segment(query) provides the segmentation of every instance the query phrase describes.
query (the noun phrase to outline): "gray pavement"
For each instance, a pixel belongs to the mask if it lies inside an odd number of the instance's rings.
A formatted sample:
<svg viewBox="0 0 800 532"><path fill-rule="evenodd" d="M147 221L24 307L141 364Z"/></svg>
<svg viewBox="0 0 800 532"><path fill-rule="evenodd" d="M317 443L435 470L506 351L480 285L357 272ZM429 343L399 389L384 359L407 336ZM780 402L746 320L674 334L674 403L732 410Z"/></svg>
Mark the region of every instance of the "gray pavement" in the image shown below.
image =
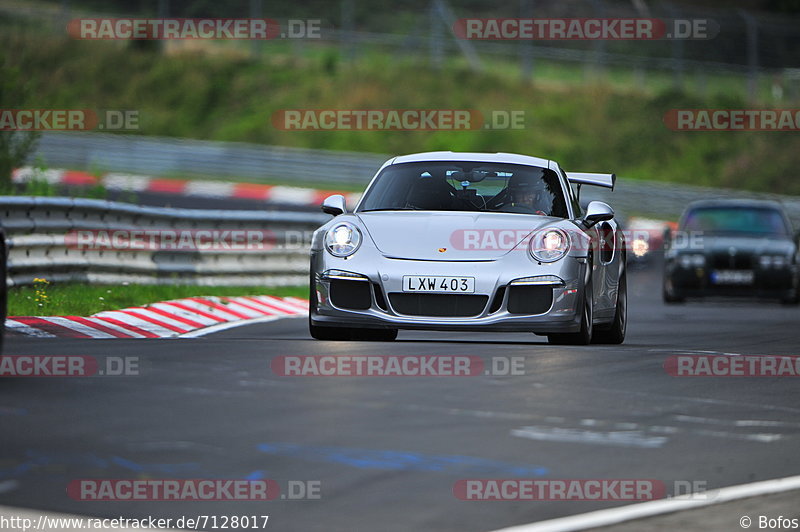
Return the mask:
<svg viewBox="0 0 800 532"><path fill-rule="evenodd" d="M706 302L667 307L661 303L658 270L631 272L630 330L623 346L560 347L547 345L543 338L526 334L401 332L397 343L312 342L301 318L230 329L204 338L176 340L81 340L8 338L5 355L68 354L141 357L140 375L121 377L0 379L0 501L2 505L86 515L172 518L193 515L270 515L267 530L309 531L404 530L483 531L628 504L622 501L593 502L461 501L452 494L455 481L468 478L611 479L659 479L672 494L675 481L700 481L713 488L799 474L800 408L795 378L681 378L669 376L661 366L668 355L703 351L745 354L800 354L800 308L760 302ZM329 354L441 354L524 358L525 376L352 378L279 377L270 370L270 361L277 355ZM275 479L284 491L290 481L320 481L321 499L217 502L78 501L66 495L68 482L79 479L180 478ZM684 530L739 530L740 507L711 522L675 515L669 525Z"/></svg>

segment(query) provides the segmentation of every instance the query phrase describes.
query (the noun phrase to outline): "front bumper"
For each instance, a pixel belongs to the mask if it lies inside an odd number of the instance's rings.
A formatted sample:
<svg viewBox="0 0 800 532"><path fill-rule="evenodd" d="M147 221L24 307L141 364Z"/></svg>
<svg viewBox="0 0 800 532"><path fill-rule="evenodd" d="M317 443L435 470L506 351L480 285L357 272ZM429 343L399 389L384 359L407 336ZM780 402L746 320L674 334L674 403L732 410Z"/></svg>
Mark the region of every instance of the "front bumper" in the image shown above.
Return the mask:
<svg viewBox="0 0 800 532"><path fill-rule="evenodd" d="M515 257L486 261L442 261L395 259L372 253L360 255L361 251L349 259L335 258L324 252L312 252L311 268L316 300L311 309L310 318L312 324L318 326L426 330L534 332L540 334L577 332L580 327L582 302L584 298L585 261L570 256L551 264L538 264ZM460 307L459 313L466 307L471 315L444 316L448 309L459 309L459 302L450 308L445 304L425 315L433 306L430 299L420 305L408 305L402 286L405 275L475 277L475 296L480 298ZM563 284L538 287L534 290L519 291L520 286L510 285L513 280L527 277L553 275L563 280ZM323 275L332 269L363 275L365 279L343 281L351 284L352 293L360 293L359 297L343 298L341 279L330 279ZM525 309L535 310L526 314Z"/></svg>
<svg viewBox="0 0 800 532"><path fill-rule="evenodd" d="M713 281L712 270L704 267L688 268L673 263L667 265L665 273L667 282L671 284L672 292L681 297L738 297L781 298L790 297L795 291L798 276L796 266L790 265L783 268L753 269L753 282L748 284L720 284Z"/></svg>

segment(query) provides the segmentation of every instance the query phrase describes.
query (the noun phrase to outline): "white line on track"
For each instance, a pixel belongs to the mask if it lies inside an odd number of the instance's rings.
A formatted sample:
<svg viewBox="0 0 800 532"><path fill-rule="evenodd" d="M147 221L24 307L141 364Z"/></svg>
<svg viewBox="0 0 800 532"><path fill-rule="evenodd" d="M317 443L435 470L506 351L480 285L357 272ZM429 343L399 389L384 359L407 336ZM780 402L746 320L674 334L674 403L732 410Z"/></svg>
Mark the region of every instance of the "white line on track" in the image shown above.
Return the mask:
<svg viewBox="0 0 800 532"><path fill-rule="evenodd" d="M648 436L642 431L621 431L601 432L570 428L533 426L526 426L518 429L514 429L509 432L512 436L542 441L550 441L602 445L608 445L628 447L659 448L669 441L668 437L660 436Z"/></svg>
<svg viewBox="0 0 800 532"><path fill-rule="evenodd" d="M633 520L686 510L690 510L736 500L800 489L800 475L728 487L703 493L703 498L698 498L696 494L629 505L621 507L595 511L571 516L500 529L492 532L568 532L613 525Z"/></svg>

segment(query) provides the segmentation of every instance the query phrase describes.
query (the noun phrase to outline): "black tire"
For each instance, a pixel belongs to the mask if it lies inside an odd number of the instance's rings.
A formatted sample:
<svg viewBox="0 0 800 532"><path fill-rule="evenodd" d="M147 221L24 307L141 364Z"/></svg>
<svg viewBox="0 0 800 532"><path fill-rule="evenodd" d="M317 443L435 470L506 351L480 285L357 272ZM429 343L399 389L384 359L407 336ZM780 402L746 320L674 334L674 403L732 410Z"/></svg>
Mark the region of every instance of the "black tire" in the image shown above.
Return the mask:
<svg viewBox="0 0 800 532"><path fill-rule="evenodd" d="M668 286L668 281L666 277L665 277L662 288L662 298L664 303L668 304L672 304L681 303L685 302L685 298L677 294L672 290Z"/></svg>
<svg viewBox="0 0 800 532"><path fill-rule="evenodd" d="M312 337L317 340L338 341L374 341L379 342L394 341L398 334L398 329L372 329L317 326L312 324L309 317L309 331Z"/></svg>
<svg viewBox="0 0 800 532"><path fill-rule="evenodd" d="M800 286L795 286L793 294L789 296L785 297L781 299L781 304L789 306L795 306L800 304Z"/></svg>
<svg viewBox="0 0 800 532"><path fill-rule="evenodd" d="M321 327L312 324L309 316L309 330L311 337L317 340L339 341L350 340L350 329L346 328L332 327Z"/></svg>
<svg viewBox="0 0 800 532"><path fill-rule="evenodd" d="M548 343L555 345L588 345L592 342L593 326L592 322L593 316L593 303L592 286L591 281L586 284L585 289L584 307L581 320L580 331L573 333L564 333L548 334Z"/></svg>
<svg viewBox="0 0 800 532"><path fill-rule="evenodd" d="M357 341L370 341L383 342L394 341L397 337L398 333L398 329L350 329L351 339Z"/></svg>
<svg viewBox="0 0 800 532"><path fill-rule="evenodd" d="M620 282L615 315L610 327L594 331L592 339L592 343L605 344L622 344L625 340L627 325L627 286L626 273L623 273Z"/></svg>

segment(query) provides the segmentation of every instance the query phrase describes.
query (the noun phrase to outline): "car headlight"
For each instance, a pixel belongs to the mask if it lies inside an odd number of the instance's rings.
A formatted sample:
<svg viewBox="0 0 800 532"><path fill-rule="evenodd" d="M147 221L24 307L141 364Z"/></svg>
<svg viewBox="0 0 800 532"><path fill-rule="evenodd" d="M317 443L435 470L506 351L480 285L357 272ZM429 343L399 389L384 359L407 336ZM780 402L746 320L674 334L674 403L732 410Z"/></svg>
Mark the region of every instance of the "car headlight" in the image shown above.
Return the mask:
<svg viewBox="0 0 800 532"><path fill-rule="evenodd" d="M325 236L325 246L329 253L337 257L347 257L356 252L360 245L362 240L361 233L355 225L347 222L343 222L333 226L332 228L328 230Z"/></svg>
<svg viewBox="0 0 800 532"><path fill-rule="evenodd" d="M791 259L781 255L769 256L771 255L763 255L759 257L759 263L761 267L765 269L771 267L778 268L782 268L791 263Z"/></svg>
<svg viewBox="0 0 800 532"><path fill-rule="evenodd" d="M682 254L679 258L679 262L680 266L686 269L693 268L691 267L700 268L705 265L705 256L701 254Z"/></svg>
<svg viewBox="0 0 800 532"><path fill-rule="evenodd" d="M551 229L544 231L537 231L531 239L529 246L529 254L536 260L540 262L553 262L558 260L565 256L569 250L570 242L567 233L560 229Z"/></svg>
<svg viewBox="0 0 800 532"><path fill-rule="evenodd" d="M645 239L637 238L632 241L631 248L633 253L636 257L640 258L646 255L649 251L649 243Z"/></svg>

